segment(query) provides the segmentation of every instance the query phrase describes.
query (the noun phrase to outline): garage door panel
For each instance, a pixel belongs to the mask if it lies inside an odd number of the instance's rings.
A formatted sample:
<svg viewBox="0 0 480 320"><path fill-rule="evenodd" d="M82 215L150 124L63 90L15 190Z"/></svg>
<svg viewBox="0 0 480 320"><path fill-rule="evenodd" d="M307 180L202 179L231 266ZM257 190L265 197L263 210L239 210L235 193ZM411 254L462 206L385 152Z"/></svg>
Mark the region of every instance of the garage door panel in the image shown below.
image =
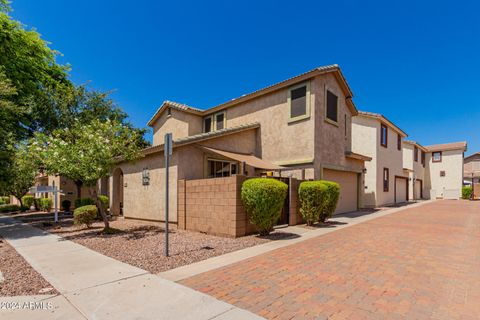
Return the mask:
<svg viewBox="0 0 480 320"><path fill-rule="evenodd" d="M402 203L407 201L407 179L400 178L396 178L395 181L395 203Z"/></svg>
<svg viewBox="0 0 480 320"><path fill-rule="evenodd" d="M358 174L354 172L340 171L336 170L324 169L323 173L323 179L339 183L340 187L340 195L338 203L335 214L350 212L358 210Z"/></svg>

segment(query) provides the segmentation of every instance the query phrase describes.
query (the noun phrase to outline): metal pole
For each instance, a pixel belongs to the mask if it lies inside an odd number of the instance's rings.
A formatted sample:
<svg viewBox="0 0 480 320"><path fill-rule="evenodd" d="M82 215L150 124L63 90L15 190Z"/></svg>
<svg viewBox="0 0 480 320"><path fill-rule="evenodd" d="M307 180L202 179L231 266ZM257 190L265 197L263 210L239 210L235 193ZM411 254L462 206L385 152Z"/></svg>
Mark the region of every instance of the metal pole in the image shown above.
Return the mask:
<svg viewBox="0 0 480 320"><path fill-rule="evenodd" d="M166 182L165 189L165 256L168 257L169 255L169 197L169 172L170 158L172 151L172 134L168 132L165 136L164 144L165 166L165 184Z"/></svg>
<svg viewBox="0 0 480 320"><path fill-rule="evenodd" d="M53 181L53 186L54 204L54 222L57 223L58 223L58 207L57 194L58 196L57 187L55 185L55 181Z"/></svg>

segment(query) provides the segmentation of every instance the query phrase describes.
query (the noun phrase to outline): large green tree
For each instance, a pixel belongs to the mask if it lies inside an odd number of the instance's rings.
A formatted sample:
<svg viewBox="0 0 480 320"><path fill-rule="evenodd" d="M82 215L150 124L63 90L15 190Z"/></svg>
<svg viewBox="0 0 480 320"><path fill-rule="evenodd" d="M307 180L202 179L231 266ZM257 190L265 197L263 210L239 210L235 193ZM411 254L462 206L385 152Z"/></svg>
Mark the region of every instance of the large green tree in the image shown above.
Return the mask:
<svg viewBox="0 0 480 320"><path fill-rule="evenodd" d="M95 186L100 179L108 176L120 158L129 162L139 157L143 139L138 130L134 130L118 121L101 121L96 119L87 124L79 122L67 129L57 129L50 136L37 132L34 144L47 173L60 175L76 181L81 181L86 186ZM96 201L97 206L105 224L105 229L109 230L109 222L102 203L98 198L96 188L91 188L94 190L92 196Z"/></svg>

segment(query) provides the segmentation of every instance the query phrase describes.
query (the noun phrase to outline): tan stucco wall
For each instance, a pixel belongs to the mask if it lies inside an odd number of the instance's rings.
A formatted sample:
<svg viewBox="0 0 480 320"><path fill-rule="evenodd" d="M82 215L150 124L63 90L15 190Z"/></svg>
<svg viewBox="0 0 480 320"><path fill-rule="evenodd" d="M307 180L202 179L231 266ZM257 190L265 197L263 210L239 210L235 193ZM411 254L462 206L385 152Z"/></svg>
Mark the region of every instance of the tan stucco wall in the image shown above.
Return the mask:
<svg viewBox="0 0 480 320"><path fill-rule="evenodd" d="M356 116L352 118L352 151L361 154L371 157L373 160L365 162L365 167L368 171L364 175L364 184L365 186L361 192L361 198L364 207L375 207L377 202L377 183L376 185L377 177L377 146L379 142L379 137L377 133L377 121L375 120L364 117ZM378 179L381 179L381 174Z"/></svg>
<svg viewBox="0 0 480 320"><path fill-rule="evenodd" d="M381 127L382 123L378 120L362 116L357 116L353 118L352 130L353 132L353 151L372 157L372 161L364 163L367 170L365 177L365 187L362 197L366 207L387 205L395 202L395 176L408 177L408 174L403 171L403 155L402 150L398 150L397 141L397 133L391 127L387 126L388 132L388 140L387 147L383 147L380 143ZM383 188L383 172L384 168L389 168L389 189L386 193Z"/></svg>
<svg viewBox="0 0 480 320"><path fill-rule="evenodd" d="M434 195L437 197L443 197L445 190L455 190L455 192L460 198L461 194L461 190L463 183L463 161L464 163L463 154L463 150L456 150L452 151L442 151L442 162L432 162L432 153L426 153L426 159L428 168L425 188L428 191L432 190ZM445 177L440 177L440 171L445 171Z"/></svg>
<svg viewBox="0 0 480 320"><path fill-rule="evenodd" d="M414 171L408 173L409 179L409 198L410 200L414 199L414 181L417 179L422 180L422 190L423 198L429 198L429 192L425 188L426 181L425 180L425 167L422 165L421 160L422 159L421 154L422 151L419 147L418 152L418 161L414 161L414 150L415 146L410 143L402 143L403 153L403 167Z"/></svg>
<svg viewBox="0 0 480 320"><path fill-rule="evenodd" d="M464 170L466 174L470 173L470 175L472 171L476 173L476 174L480 173L480 155L477 155L472 157L467 160L465 160L464 166ZM468 177L468 176L469 175L465 176Z"/></svg>
<svg viewBox="0 0 480 320"><path fill-rule="evenodd" d="M172 133L174 140L180 138L197 134L202 132L202 119L201 117L177 110L172 108L170 117L165 110L162 114L153 125L153 145L160 145L164 143L164 135L167 133Z"/></svg>
<svg viewBox="0 0 480 320"><path fill-rule="evenodd" d="M295 122L289 124L290 111L288 105L288 89L284 89L240 104L230 108L226 109L226 127L232 127L248 123L259 122L261 126L259 134L259 140L256 155L266 160L279 163L313 158L314 142L312 138L314 135L314 126L313 119L315 111L313 107L310 110L311 114L310 118ZM312 107L315 98L314 94L310 94L310 99Z"/></svg>

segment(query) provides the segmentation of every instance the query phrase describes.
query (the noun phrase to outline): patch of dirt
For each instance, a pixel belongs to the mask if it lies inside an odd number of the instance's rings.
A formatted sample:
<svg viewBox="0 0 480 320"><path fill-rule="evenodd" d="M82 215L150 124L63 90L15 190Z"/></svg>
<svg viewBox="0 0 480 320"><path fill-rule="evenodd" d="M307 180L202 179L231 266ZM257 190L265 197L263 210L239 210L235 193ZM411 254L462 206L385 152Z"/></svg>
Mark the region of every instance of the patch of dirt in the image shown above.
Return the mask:
<svg viewBox="0 0 480 320"><path fill-rule="evenodd" d="M58 293L39 273L35 271L21 255L11 246L7 243L4 239L0 238L0 272L2 273L2 277L0 277L0 296L14 296L27 295L50 294L56 294Z"/></svg>

